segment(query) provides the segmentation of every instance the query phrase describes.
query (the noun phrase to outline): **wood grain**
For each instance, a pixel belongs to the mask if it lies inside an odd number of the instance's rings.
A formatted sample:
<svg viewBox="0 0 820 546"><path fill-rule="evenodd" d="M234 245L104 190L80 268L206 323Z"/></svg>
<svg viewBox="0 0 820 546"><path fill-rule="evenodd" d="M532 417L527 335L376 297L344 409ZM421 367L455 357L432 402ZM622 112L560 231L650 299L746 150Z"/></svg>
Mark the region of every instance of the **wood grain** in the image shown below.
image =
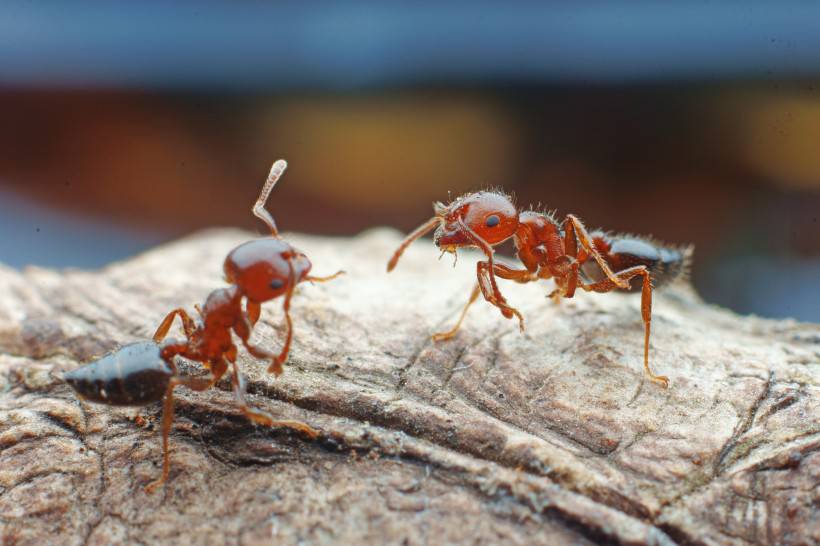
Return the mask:
<svg viewBox="0 0 820 546"><path fill-rule="evenodd" d="M462 253L455 271L424 241L411 248L394 274L385 274L385 262L400 239L397 232L377 229L352 239L290 237L313 261L316 275L346 268L348 276L323 285L302 284L293 302L295 347L280 379L264 373L265 365L241 353L252 403L284 418L299 419L321 430L319 441L250 425L234 407L228 383L201 394L179 389L172 441L172 476L165 490L150 496L142 488L160 473L159 407L119 409L78 402L59 374L124 343L148 337L167 311L181 304L191 308L221 283L221 263L226 251L252 234L221 230L203 232L96 272L0 269L0 536L3 544L156 544L496 544L820 544L820 326L742 316L703 303L686 287L660 293L655 302L651 358L655 372L671 377L668 391L643 379L639 299L628 295L582 294L557 306L546 297L552 285L502 285L502 291L528 320L525 334L488 304L475 305L456 339L436 344L429 336L453 322L472 288L475 255ZM280 301L266 304L255 340L276 350L282 342ZM196 365L182 363L182 369L199 374Z"/></svg>

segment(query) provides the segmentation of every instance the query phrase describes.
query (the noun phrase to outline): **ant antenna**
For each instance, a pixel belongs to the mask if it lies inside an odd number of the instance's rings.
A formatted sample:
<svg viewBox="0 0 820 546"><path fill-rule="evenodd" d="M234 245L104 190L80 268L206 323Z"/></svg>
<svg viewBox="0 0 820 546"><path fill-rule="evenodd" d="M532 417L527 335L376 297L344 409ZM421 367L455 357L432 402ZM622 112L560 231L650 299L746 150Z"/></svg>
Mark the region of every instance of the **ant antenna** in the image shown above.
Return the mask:
<svg viewBox="0 0 820 546"><path fill-rule="evenodd" d="M278 231L274 219L264 207L271 191L287 167L287 162L281 159L274 162L266 181L255 204L252 209L253 214L264 222L270 228L272 236L278 236Z"/></svg>

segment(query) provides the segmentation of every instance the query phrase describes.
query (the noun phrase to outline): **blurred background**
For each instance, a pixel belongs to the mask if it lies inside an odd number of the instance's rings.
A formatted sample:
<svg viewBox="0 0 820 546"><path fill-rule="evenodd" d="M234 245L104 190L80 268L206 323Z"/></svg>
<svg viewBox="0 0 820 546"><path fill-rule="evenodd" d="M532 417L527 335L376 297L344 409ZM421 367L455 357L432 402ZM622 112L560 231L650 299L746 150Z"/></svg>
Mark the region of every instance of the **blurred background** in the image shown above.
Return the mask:
<svg viewBox="0 0 820 546"><path fill-rule="evenodd" d="M743 312L820 322L820 4L789 2L522 2L514 3L248 2L239 4L208 2L73 3L5 1L0 8L0 262L12 266L97 267L206 226L233 226L262 230L248 211L273 160L284 156L291 166L269 205L283 230L342 236L383 224L407 231L431 216L431 202L494 184L515 193L517 200L577 214L591 227L653 235L668 242L696 244L693 283L706 300Z"/></svg>

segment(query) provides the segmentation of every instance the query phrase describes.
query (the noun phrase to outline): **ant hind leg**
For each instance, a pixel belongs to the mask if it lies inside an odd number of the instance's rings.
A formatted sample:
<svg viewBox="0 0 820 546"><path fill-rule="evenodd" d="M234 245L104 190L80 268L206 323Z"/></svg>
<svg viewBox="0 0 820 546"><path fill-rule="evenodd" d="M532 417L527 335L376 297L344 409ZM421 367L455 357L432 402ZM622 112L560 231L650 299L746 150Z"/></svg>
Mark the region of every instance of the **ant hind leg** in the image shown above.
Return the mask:
<svg viewBox="0 0 820 546"><path fill-rule="evenodd" d="M629 283L613 272L609 265L595 246L593 241L580 219L573 215L567 215L564 223L565 239L565 246L567 255L573 258L577 258L577 247L576 238L583 248L597 263L608 280L619 288L625 290L629 288Z"/></svg>
<svg viewBox="0 0 820 546"><path fill-rule="evenodd" d="M317 437L319 433L313 428L306 424L299 421L291 420L276 420L268 413L258 409L250 407L245 400L245 394L246 390L244 377L239 372L236 362L231 362L232 374L232 384L235 397L240 409L245 416L254 423L270 427L279 427L292 429L305 434L312 439Z"/></svg>
<svg viewBox="0 0 820 546"><path fill-rule="evenodd" d="M218 381L219 376L203 377L173 376L170 381L164 398L162 422L163 468L161 477L147 485L145 489L149 493L153 493L156 489L167 481L170 470L169 437L174 415L174 403L173 392L176 387L181 385L195 391L203 391L209 389Z"/></svg>
<svg viewBox="0 0 820 546"><path fill-rule="evenodd" d="M655 375L652 371L649 365L649 345L651 324L652 291L651 278L649 272L646 267L641 265L632 267L616 273L619 280L628 284L633 277L640 275L643 277L642 288L641 306L642 318L645 328L644 351L644 362L645 374L649 379L665 388L668 387L669 381L666 376ZM620 287L608 278L595 283L586 285L581 285L584 290L603 293L612 291Z"/></svg>

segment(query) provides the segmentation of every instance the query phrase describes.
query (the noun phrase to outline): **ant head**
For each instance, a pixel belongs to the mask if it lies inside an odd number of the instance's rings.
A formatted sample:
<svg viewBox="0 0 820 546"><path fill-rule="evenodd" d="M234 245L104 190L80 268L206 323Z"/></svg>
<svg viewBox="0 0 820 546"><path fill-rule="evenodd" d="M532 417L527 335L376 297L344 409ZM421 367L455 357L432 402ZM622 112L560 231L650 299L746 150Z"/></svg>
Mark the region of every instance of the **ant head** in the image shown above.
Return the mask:
<svg viewBox="0 0 820 546"><path fill-rule="evenodd" d="M463 246L477 246L470 231L491 245L499 244L513 236L518 226L518 212L508 196L495 191L483 191L461 197L447 206L436 202L435 211L441 222L434 235L435 244L442 250L454 252L456 248Z"/></svg>
<svg viewBox="0 0 820 546"><path fill-rule="evenodd" d="M309 273L312 266L310 260L302 253L280 238L273 218L264 207L271 191L281 177L287 167L287 163L280 159L273 163L268 177L252 210L253 214L263 221L271 231L271 236L246 242L232 250L225 259L224 270L226 281L236 286L243 296L256 303L261 303L283 295L290 287L302 281Z"/></svg>
<svg viewBox="0 0 820 546"><path fill-rule="evenodd" d="M229 253L224 262L225 281L236 286L245 297L256 303L262 303L282 295L287 291L291 283L296 284L304 280L311 270L312 264L306 256L278 237L269 237L249 241L237 247Z"/></svg>

